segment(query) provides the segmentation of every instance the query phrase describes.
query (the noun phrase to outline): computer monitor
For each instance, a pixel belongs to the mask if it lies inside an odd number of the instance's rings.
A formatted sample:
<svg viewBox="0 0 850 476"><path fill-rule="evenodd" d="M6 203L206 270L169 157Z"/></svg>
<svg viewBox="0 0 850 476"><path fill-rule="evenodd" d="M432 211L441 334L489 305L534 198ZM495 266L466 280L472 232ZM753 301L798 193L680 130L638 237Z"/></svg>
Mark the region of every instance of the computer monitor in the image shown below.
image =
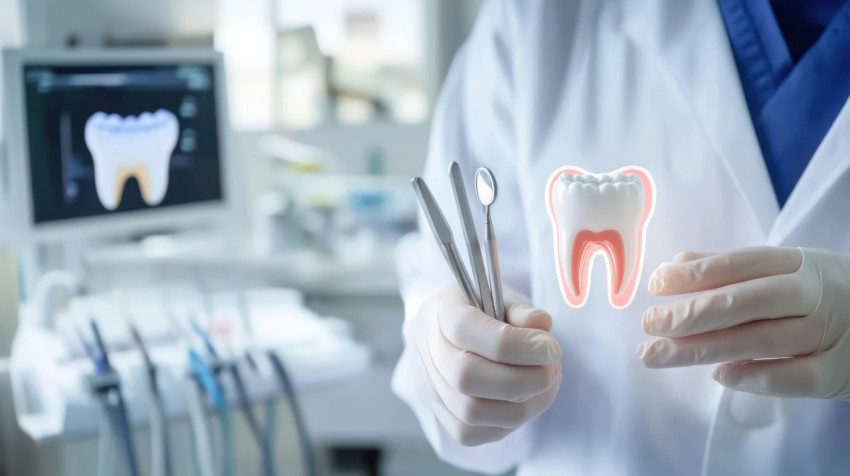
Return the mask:
<svg viewBox="0 0 850 476"><path fill-rule="evenodd" d="M19 222L34 239L63 239L78 233L94 235L156 232L226 220L233 215L235 170L227 155L228 124L222 56L212 50L7 50L3 56L9 160L12 168Z"/></svg>

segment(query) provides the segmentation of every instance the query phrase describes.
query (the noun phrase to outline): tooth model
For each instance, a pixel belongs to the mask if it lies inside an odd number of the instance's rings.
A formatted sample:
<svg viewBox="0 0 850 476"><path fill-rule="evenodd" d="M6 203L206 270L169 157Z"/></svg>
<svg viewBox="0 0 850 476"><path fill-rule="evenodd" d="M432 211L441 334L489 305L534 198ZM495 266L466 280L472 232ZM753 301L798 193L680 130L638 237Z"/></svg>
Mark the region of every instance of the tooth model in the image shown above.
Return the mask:
<svg viewBox="0 0 850 476"><path fill-rule="evenodd" d="M569 306L577 308L585 305L590 289L590 270L594 258L601 255L606 260L608 275L608 295L610 304L619 310L626 307L633 301L643 264L646 228L654 210L655 188L653 179L645 169L633 165L603 174L594 174L577 167L567 166L554 171L549 179L546 192L547 207L553 230L556 271L563 297Z"/></svg>
<svg viewBox="0 0 850 476"><path fill-rule="evenodd" d="M157 206L164 198L167 190L170 158L179 136L178 120L172 112L161 109L153 113L145 112L138 116L122 117L116 114L97 112L86 121L84 133L85 142L92 156L94 165L96 193L101 203L107 210L115 210L120 204L126 182L130 177L136 177L144 202L150 206Z"/></svg>

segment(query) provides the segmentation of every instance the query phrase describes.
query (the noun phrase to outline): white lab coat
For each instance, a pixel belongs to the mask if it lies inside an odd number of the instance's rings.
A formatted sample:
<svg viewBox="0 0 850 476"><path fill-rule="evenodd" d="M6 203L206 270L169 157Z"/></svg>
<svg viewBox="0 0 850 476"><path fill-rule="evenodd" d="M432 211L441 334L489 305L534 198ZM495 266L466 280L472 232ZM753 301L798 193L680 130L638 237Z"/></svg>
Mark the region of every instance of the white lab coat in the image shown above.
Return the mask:
<svg viewBox="0 0 850 476"><path fill-rule="evenodd" d="M473 448L456 445L414 395L413 353L405 352L398 365L392 386L417 414L428 438L441 458L463 468L499 473L519 463L519 475L611 475L850 474L850 403L807 399L783 400L725 391L709 377L714 366L661 370L645 369L634 353L636 346L646 338L640 323L644 308L662 301L645 291L649 272L681 250L703 251L762 244L820 247L850 253L850 108L845 106L780 213L753 128L716 0L505 0L486 3L472 33L450 71L435 114L426 178L453 226L456 239L463 240L447 176L447 162L457 160L468 177L480 164L492 167L500 186L493 212L505 284L528 295L535 305L553 314L553 332L563 347L563 385L553 405L542 415L499 442ZM583 309L570 309L561 297L555 273L551 228L543 200L547 176L560 165L576 165L594 173L636 163L651 171L658 187L655 214L648 227L645 266L635 301L627 310L614 310L608 303L602 259L593 264L591 296ZM407 312L414 312L423 297L453 280L426 224L421 235L410 236L398 250Z"/></svg>

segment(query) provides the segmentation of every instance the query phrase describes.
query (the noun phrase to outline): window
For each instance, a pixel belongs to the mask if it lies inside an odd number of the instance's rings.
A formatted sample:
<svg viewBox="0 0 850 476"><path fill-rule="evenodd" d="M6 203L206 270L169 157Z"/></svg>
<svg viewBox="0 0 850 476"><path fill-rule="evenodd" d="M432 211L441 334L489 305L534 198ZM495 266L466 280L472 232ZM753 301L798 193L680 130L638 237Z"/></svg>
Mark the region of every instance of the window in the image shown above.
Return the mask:
<svg viewBox="0 0 850 476"><path fill-rule="evenodd" d="M235 127L243 129L271 128L304 129L329 124L361 124L379 121L420 123L429 116L428 79L425 31L426 15L424 0L223 0L219 2L218 20L215 35L216 47L225 53L231 104L231 120Z"/></svg>

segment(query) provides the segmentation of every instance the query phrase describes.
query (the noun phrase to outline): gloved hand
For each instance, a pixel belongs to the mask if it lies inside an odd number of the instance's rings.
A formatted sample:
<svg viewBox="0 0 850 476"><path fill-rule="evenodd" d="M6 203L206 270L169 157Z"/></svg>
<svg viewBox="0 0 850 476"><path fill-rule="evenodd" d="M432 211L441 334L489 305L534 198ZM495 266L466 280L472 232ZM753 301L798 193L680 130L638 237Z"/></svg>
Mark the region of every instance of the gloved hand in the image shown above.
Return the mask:
<svg viewBox="0 0 850 476"><path fill-rule="evenodd" d="M700 294L667 304L648 308L643 317L643 328L648 334L662 338L639 345L637 352L646 366L654 368L683 366L728 362L716 368L713 377L725 387L752 393L786 397L811 397L850 400L850 255L840 255L823 250L800 248L759 247L704 254L685 252L678 255L672 264L663 264L650 276L650 293L663 296L693 293Z"/></svg>
<svg viewBox="0 0 850 476"><path fill-rule="evenodd" d="M474 446L500 440L524 423L546 410L555 398L561 383L561 349L557 341L549 332L552 322L549 314L506 295L506 315L508 324L497 321L467 303L459 290L454 285L443 289L424 303L416 314L405 321L404 334L407 345L419 358L414 357L418 397L436 416L446 431L461 445Z"/></svg>

